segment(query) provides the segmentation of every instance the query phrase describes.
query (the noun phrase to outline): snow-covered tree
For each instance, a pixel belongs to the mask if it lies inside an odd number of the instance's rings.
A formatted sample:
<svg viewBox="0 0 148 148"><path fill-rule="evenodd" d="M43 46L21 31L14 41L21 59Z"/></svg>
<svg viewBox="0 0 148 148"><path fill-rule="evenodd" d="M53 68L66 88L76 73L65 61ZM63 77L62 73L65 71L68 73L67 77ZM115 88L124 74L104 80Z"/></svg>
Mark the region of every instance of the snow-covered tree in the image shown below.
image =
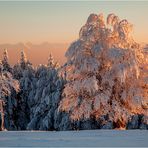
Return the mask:
<svg viewBox="0 0 148 148"><path fill-rule="evenodd" d="M21 56L19 61L15 66L14 64L14 69L13 67L14 71L13 74L15 78L19 79L23 77L24 70L25 71L33 71L33 66L32 65L27 58L25 53L23 49L21 52Z"/></svg>
<svg viewBox="0 0 148 148"><path fill-rule="evenodd" d="M13 94L11 93L18 92L19 90L19 85L18 81L13 78L11 74L12 73L10 73L3 68L3 65L1 61L0 62L0 108L1 116L2 120L1 118L2 123L1 126L1 130L4 130L5 127L9 129L13 129L15 125L13 119L13 108L17 107L16 106L16 98L13 98ZM4 105L5 103L5 107Z"/></svg>
<svg viewBox="0 0 148 148"><path fill-rule="evenodd" d="M46 65L42 65L38 66L36 73L36 84L34 88L30 93L29 100L30 98L30 109L31 107L30 116L30 122L28 125L27 129L42 130L51 130L55 129L54 124L56 115L55 115L57 111L59 102L61 98L61 92L63 88L64 82L62 78L58 76L58 71L57 67L54 63L54 60L50 53L47 66Z"/></svg>
<svg viewBox="0 0 148 148"><path fill-rule="evenodd" d="M48 60L48 64L46 65L50 68L53 68L54 66L54 62L52 54L50 54Z"/></svg>
<svg viewBox="0 0 148 148"><path fill-rule="evenodd" d="M34 76L35 78L35 71L32 65L27 59L25 52L22 49L21 54L20 62L14 66L13 70L13 74L15 78L19 81L20 85L20 90L17 97L17 104L18 102L17 111L17 123L18 129L22 129L25 130L28 123L30 119L29 120L30 112L30 103L29 96L30 92L33 88L36 82Z"/></svg>
<svg viewBox="0 0 148 148"><path fill-rule="evenodd" d="M25 53L23 49L21 52L21 54L20 63L21 67L25 69L26 66L28 61Z"/></svg>
<svg viewBox="0 0 148 148"><path fill-rule="evenodd" d="M4 49L2 62L4 70L9 71L7 72L12 72L12 69L9 63L8 58L8 53L7 49Z"/></svg>
<svg viewBox="0 0 148 148"><path fill-rule="evenodd" d="M55 63L52 55L53 54L50 54L48 60L47 67L52 69L56 68L54 69L58 69L60 66L58 62L56 61Z"/></svg>
<svg viewBox="0 0 148 148"><path fill-rule="evenodd" d="M67 83L64 90L63 94L63 98L60 103L59 110L67 113L70 117L71 122L87 120L89 119L93 120L97 120L100 124L101 128L118 128L123 127L125 128L132 116L141 114L144 116L146 116L148 106L146 102L147 98L143 96L143 89L140 85L140 77L142 74L140 68L140 63L142 63L144 59L143 55L142 50L139 45L133 39L131 35L132 25L126 20L120 20L117 16L113 14L109 14L107 18L107 23L105 23L103 15L91 14L88 18L87 22L81 29L79 35L79 39L73 43L71 45L66 53L67 63L63 69L66 70L66 75ZM144 103L147 107L142 107Z"/></svg>

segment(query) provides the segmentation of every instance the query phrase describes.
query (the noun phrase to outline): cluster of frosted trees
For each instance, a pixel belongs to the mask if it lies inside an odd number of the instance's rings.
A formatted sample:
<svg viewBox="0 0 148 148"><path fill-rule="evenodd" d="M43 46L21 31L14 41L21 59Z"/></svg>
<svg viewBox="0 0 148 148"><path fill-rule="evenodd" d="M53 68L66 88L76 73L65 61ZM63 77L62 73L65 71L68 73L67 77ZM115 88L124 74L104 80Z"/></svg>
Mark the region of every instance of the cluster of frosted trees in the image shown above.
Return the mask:
<svg viewBox="0 0 148 148"><path fill-rule="evenodd" d="M89 129L95 129L104 128L108 129L117 128L125 128L130 129L135 128L148 129L148 104L147 99L148 95L147 91L148 87L147 76L147 56L143 49L133 39L131 35L132 25L126 20L120 20L115 14L109 14L105 22L103 14L90 14L86 23L81 29L79 35L79 39L73 43L70 46L66 53L67 61L61 68L56 61L55 64L53 58L50 54L47 65L40 65L35 68L32 65L27 59L25 54L22 50L20 60L12 69L8 62L8 54L6 49L4 52L3 59L0 63L0 94L1 130L5 128L12 130L66 130Z"/></svg>
<svg viewBox="0 0 148 148"><path fill-rule="evenodd" d="M63 77L59 77L58 72L59 66L57 62L54 62L52 55L50 55L48 61L47 65L40 65L36 68L33 67L31 63L27 59L25 54L22 50L20 60L12 69L8 62L8 55L7 50L4 50L3 59L0 63L0 101L1 105L0 108L1 116L0 120L2 124L1 125L1 131L5 128L9 130L20 130L33 129L46 130L50 130L54 129L53 125L54 121L53 117L58 107L58 104L61 97L61 93L65 80Z"/></svg>

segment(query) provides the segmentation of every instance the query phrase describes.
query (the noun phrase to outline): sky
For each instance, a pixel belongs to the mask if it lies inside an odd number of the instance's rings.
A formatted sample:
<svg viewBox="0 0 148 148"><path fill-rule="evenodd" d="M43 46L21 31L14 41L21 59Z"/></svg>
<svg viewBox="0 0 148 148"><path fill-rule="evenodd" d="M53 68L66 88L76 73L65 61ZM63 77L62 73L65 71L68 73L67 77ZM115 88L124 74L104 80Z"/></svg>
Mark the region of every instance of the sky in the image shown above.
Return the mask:
<svg viewBox="0 0 148 148"><path fill-rule="evenodd" d="M105 17L110 13L114 13L122 19L126 19L133 24L134 28L134 32L133 33L136 41L142 43L148 43L148 1L120 1L111 1L113 0L107 1L105 0L103 1L67 1L14 1L0 1L0 60L3 52L3 47L8 49L10 63L13 65L18 61L20 54L20 50L23 48L28 55L29 59L34 65L43 64L47 63L48 55L51 53L53 53L56 60L62 64L67 60L63 57L70 43L78 39L79 32L80 28L84 25L88 17L92 13L104 13ZM34 45L27 48L30 43ZM53 45L46 45L47 42Z"/></svg>
<svg viewBox="0 0 148 148"><path fill-rule="evenodd" d="M31 42L37 44L44 42L57 43L70 43L78 38L78 34L80 29L82 25L84 25L90 13L96 13L98 14L102 12L105 16L109 13L114 13L122 19L126 18L130 22L134 25L134 31L135 39L139 42L148 42L148 21L147 17L148 13L148 1L105 1L45 1L0 1L0 43L12 43L12 44L20 42Z"/></svg>

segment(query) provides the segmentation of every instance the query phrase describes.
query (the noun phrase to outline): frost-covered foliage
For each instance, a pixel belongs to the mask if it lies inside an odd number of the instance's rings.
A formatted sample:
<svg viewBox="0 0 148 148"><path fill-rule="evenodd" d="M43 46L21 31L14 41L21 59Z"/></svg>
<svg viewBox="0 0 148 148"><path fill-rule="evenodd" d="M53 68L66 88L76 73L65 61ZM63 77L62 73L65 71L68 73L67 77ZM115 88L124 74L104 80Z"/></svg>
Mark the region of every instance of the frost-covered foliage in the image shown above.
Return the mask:
<svg viewBox="0 0 148 148"><path fill-rule="evenodd" d="M16 115L17 121L17 128L21 130L27 129L26 128L26 127L30 119L29 118L30 114L30 110L29 106L30 104L29 95L31 90L33 89L36 82L34 77L35 73L35 71L31 64L27 59L25 54L24 51L21 51L21 57L19 63L14 66L13 70L13 74L15 78L19 81L20 85L20 90L17 96L17 117Z"/></svg>
<svg viewBox="0 0 148 148"><path fill-rule="evenodd" d="M55 129L54 125L59 102L61 97L61 90L63 89L64 81L58 74L57 64L54 64L54 61L52 56L50 53L47 66L46 65L42 65L38 66L35 77L36 79L36 83L34 87L30 92L29 97L30 103L29 105L31 109L30 112L30 121L27 127L27 129L40 130L53 130Z"/></svg>
<svg viewBox="0 0 148 148"><path fill-rule="evenodd" d="M9 66L8 58L8 54L7 49L4 49L2 62L3 66L3 68L5 71L12 72L12 69L10 65Z"/></svg>
<svg viewBox="0 0 148 148"><path fill-rule="evenodd" d="M0 101L1 99L4 103L2 103L1 107L0 105L1 115L3 114L4 115L0 117L0 121L3 120L4 120L4 124L1 130L3 130L3 128L12 129L16 129L14 121L14 109L15 109L17 105L17 101L15 97L13 96L16 96L16 92L20 91L19 90L19 82L13 78L12 74L7 71L6 72L6 68L5 70L1 61L0 62ZM5 104L5 107L4 105ZM2 119L3 118L5 119Z"/></svg>
<svg viewBox="0 0 148 148"><path fill-rule="evenodd" d="M67 61L67 65L62 69L66 70L66 75L67 83L64 90L63 94L63 98L60 103L59 110L68 113L72 122L90 119L94 119L100 122L106 128L113 127L115 128L126 127L126 123L130 122L131 117L137 114L142 114L146 120L145 119L145 124L148 124L147 115L148 104L147 100L148 96L146 89L145 90L145 96L142 88L140 82L146 82L141 80L142 72L141 67L143 63L147 64L144 57L143 51L140 47L140 45L135 42L131 36L132 26L127 20L120 20L117 16L113 14L109 14L106 21L104 19L103 14L95 15L97 14L91 14L88 18L87 22L81 29L79 35L79 39L73 43L71 45L66 53ZM106 125L110 123L109 127Z"/></svg>
<svg viewBox="0 0 148 148"><path fill-rule="evenodd" d="M0 97L1 99L5 99L5 97L10 95L11 93L11 89L13 89L17 91L18 91L19 88L18 81L15 81L10 73L4 70L2 62L0 60Z"/></svg>

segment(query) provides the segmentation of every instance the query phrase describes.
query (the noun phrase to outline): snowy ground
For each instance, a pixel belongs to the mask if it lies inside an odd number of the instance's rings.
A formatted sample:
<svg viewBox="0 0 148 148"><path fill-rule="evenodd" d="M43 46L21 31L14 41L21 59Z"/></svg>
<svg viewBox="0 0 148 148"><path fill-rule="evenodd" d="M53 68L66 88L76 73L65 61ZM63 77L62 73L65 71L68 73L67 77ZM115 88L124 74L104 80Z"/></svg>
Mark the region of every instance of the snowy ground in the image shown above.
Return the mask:
<svg viewBox="0 0 148 148"><path fill-rule="evenodd" d="M102 146L111 147L148 147L148 131L144 130L130 130L126 131L120 130L92 130L88 131L74 131L54 132L43 132L35 131L31 132L27 131L23 131L17 132L19 131L7 132L0 132L0 147L22 147L20 146L29 147L44 147L42 146L51 147L60 147L58 146L65 147L81 147L79 146L88 147L92 147L97 146L104 147Z"/></svg>

